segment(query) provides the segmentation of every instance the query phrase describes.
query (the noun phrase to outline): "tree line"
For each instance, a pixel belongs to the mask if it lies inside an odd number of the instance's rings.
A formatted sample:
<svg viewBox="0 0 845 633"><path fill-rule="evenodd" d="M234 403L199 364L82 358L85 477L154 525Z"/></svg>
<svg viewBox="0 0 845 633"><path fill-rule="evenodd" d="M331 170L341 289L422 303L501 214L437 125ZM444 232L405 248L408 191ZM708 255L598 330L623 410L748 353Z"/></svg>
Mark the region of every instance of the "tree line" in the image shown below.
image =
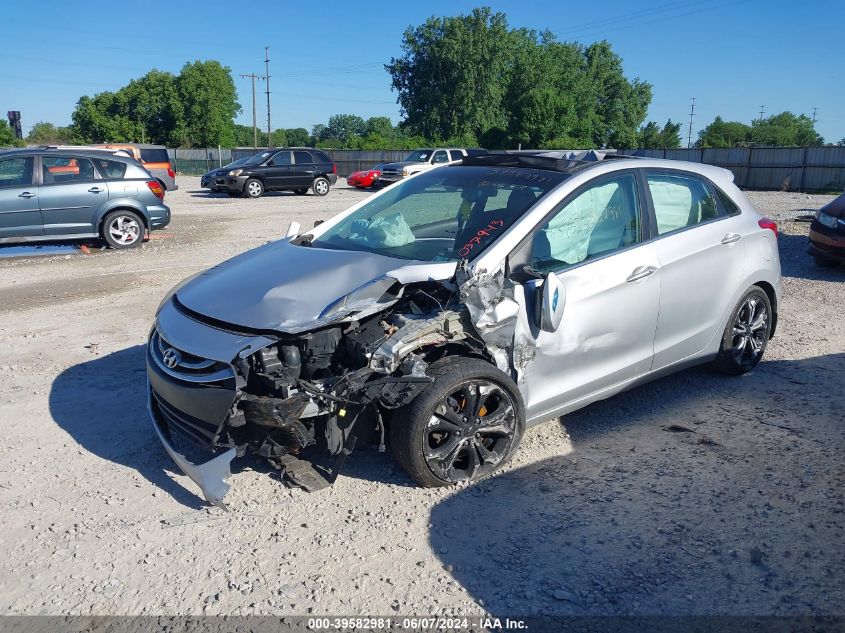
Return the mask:
<svg viewBox="0 0 845 633"><path fill-rule="evenodd" d="M404 120L397 125L384 116L365 119L355 114L337 114L311 128L278 128L269 141L266 131L258 131L257 146L312 145L322 147L360 149L414 148L430 145L481 146L490 149L527 148L550 149L599 148L681 148L681 123L645 121L652 96L651 83L625 77L621 59L606 40L587 46L572 42L559 42L551 32L509 27L505 14L480 7L465 15L429 18L423 24L406 29L402 38L402 54L385 65ZM253 128L233 121L241 111L231 69L214 60L187 62L178 75L154 69L120 89L79 98L68 128L41 121L33 126L26 139L29 144L116 142L146 142L176 147L253 146ZM785 112L746 124L717 118L699 133L696 147L730 147L740 145L820 145L824 143L808 116ZM0 122L0 146L14 143L8 126Z"/></svg>

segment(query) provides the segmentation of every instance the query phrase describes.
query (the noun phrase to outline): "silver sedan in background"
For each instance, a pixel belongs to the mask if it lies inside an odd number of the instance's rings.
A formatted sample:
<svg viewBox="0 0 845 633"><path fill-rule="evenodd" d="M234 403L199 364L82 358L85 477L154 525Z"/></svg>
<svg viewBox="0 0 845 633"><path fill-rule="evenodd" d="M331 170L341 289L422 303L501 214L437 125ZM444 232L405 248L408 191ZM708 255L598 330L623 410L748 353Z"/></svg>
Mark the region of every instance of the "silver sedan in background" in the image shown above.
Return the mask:
<svg viewBox="0 0 845 633"><path fill-rule="evenodd" d="M726 170L706 165L600 154L572 155L553 153L478 156L401 181L309 231L259 247L182 283L161 303L148 346L149 407L162 444L212 503L222 505L231 459L251 452L271 461L291 484L311 490L330 484L358 440L389 446L398 462L422 486L440 486L490 475L513 455L527 426L557 417L638 384L694 364L709 363L726 374L740 375L755 368L776 328L781 286L776 224L756 212ZM217 453L213 460L196 466L177 447L183 437ZM326 454L335 456L331 467L316 469L312 460Z"/></svg>

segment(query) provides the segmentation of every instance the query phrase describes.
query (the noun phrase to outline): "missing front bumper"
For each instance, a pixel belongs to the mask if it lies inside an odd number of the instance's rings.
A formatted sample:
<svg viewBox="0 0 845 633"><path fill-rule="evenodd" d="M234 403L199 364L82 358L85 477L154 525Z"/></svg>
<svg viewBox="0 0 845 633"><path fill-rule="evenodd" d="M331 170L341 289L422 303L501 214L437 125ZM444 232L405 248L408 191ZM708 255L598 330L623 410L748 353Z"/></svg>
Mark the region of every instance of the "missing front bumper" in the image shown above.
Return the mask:
<svg viewBox="0 0 845 633"><path fill-rule="evenodd" d="M178 466L201 490L205 499L210 503L225 510L228 510L223 500L230 487L226 480L231 474L231 462L237 454L235 448L231 448L202 464L194 464L174 448L160 427L159 423L154 414L151 402L148 402L148 412L154 428L159 439L168 454Z"/></svg>

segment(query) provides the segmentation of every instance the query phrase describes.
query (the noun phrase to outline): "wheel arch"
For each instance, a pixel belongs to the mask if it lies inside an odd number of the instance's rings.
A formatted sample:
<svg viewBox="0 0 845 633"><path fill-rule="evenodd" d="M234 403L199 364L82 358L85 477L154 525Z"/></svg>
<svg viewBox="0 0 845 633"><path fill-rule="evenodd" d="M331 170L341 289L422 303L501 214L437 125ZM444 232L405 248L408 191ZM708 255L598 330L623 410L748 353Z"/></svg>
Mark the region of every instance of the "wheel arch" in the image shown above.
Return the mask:
<svg viewBox="0 0 845 633"><path fill-rule="evenodd" d="M763 280L755 282L753 285L759 286L767 295L771 304L772 310L772 324L769 339L773 338L775 334L778 318L777 294L773 285L767 281Z"/></svg>
<svg viewBox="0 0 845 633"><path fill-rule="evenodd" d="M116 203L101 211L101 212L96 224L98 234L102 235L105 218L112 212L121 210L130 211L138 215L141 219L144 225L145 230L150 231L150 220L144 210L128 202L116 202Z"/></svg>

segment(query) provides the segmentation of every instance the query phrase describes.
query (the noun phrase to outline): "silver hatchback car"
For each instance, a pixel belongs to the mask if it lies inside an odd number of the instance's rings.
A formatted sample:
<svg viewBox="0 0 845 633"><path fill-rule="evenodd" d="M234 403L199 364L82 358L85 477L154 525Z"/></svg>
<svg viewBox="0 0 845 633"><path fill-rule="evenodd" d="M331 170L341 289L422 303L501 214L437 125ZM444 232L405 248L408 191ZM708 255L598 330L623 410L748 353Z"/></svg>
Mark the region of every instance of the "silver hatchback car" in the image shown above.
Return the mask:
<svg viewBox="0 0 845 633"><path fill-rule="evenodd" d="M170 210L164 203L165 189L138 161L120 152L79 147L39 147L0 152L0 243L72 240L76 239L101 238L112 248L120 249L139 246L150 231L163 228L170 222Z"/></svg>
<svg viewBox="0 0 845 633"><path fill-rule="evenodd" d="M208 501L222 506L231 459L249 452L268 459L290 484L313 490L332 482L357 441L369 440L392 453L413 479L429 487L487 476L512 457L527 426L543 422L662 375L705 361L724 373L739 375L755 368L776 328L781 282L775 223L757 213L725 169L696 164L595 154L573 158L560 153L477 156L409 178L365 200L308 232L262 246L181 283L160 305L148 347L149 408L159 436L170 455L201 488ZM178 437L189 438L217 455L199 466L185 456ZM335 456L327 465L319 456Z"/></svg>

